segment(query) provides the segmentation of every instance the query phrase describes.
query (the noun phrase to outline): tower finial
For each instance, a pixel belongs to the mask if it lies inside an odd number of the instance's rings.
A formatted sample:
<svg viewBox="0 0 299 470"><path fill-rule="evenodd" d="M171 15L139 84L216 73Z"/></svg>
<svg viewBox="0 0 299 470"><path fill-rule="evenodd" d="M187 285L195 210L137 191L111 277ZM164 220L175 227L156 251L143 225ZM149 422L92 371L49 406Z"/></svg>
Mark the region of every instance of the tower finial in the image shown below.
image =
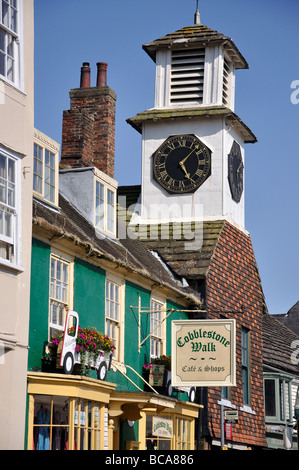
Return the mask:
<svg viewBox="0 0 299 470"><path fill-rule="evenodd" d="M198 8L198 0L196 0L196 5L197 3L196 10L194 17L194 24L199 25L200 23L200 16Z"/></svg>

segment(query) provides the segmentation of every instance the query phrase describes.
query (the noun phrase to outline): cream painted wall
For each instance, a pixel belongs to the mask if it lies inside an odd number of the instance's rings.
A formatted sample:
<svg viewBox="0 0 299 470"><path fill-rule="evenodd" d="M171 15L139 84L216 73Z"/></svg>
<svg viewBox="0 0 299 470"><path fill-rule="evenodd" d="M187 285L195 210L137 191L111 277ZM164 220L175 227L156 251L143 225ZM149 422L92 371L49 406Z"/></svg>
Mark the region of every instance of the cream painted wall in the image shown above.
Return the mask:
<svg viewBox="0 0 299 470"><path fill-rule="evenodd" d="M33 0L25 0L23 8L23 23L20 27L23 31L21 45L21 58L20 62L24 72L20 82L20 88L15 87L0 78L1 90L5 92L0 105L0 145L17 154L20 158L21 170L20 174L21 206L20 228L19 237L20 257L16 265L11 267L0 261L0 287L1 291L0 304L0 377L1 389L0 412L0 448L7 450L24 449L26 397L27 383L27 359L29 314L30 276L32 212L33 137L34 115L34 11Z"/></svg>

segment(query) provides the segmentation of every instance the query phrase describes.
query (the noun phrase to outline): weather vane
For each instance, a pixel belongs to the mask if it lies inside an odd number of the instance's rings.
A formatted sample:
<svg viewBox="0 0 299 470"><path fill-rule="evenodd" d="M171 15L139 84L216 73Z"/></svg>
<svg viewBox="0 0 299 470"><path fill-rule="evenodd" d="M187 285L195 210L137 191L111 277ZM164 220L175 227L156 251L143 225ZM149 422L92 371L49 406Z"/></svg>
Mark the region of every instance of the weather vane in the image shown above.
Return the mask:
<svg viewBox="0 0 299 470"><path fill-rule="evenodd" d="M194 24L200 24L200 16L198 8L198 0L196 0L196 11L194 17Z"/></svg>

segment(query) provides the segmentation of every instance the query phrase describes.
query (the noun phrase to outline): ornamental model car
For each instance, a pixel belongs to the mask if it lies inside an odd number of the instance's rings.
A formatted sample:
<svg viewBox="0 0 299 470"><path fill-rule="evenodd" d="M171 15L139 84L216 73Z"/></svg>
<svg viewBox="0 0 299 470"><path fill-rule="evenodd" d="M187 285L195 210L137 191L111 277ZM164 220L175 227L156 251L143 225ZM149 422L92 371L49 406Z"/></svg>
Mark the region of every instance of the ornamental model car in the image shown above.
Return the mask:
<svg viewBox="0 0 299 470"><path fill-rule="evenodd" d="M181 392L186 392L188 395L189 401L193 403L195 400L196 388L194 387L177 387L173 388L171 384L171 371L167 371L166 387L166 391L168 396L172 396L173 391L176 390L180 391Z"/></svg>
<svg viewBox="0 0 299 470"><path fill-rule="evenodd" d="M66 316L60 361L60 365L66 374L72 374L75 364L80 364L83 357L76 349L79 326L79 316L77 312L73 311L68 311ZM99 380L105 380L107 373L111 368L112 354L111 352L98 351L99 353L95 359L91 354L84 356L84 361L87 366L97 371L97 376Z"/></svg>

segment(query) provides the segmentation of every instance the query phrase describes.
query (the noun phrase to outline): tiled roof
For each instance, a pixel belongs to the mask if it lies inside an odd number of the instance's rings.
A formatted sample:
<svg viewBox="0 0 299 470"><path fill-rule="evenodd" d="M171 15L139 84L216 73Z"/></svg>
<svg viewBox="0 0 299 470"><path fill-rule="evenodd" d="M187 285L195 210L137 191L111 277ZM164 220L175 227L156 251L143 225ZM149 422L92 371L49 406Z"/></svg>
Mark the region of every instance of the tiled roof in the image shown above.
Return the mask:
<svg viewBox="0 0 299 470"><path fill-rule="evenodd" d="M143 236L142 238L149 249L158 253L165 263L179 276L185 277L189 279L201 279L205 278L208 272L213 255L220 236L221 231L226 221L204 221L195 234L193 239L190 239L182 237L176 238L175 229L172 225L166 227L160 226L156 227L158 235L158 239L152 240ZM184 234L184 225L177 233ZM163 231L168 234L169 229L169 239L163 235ZM191 225L191 230L194 230L194 225ZM155 231L152 226L151 231ZM201 246L197 246L198 241ZM193 247L196 242L194 249Z"/></svg>
<svg viewBox="0 0 299 470"><path fill-rule="evenodd" d="M37 198L33 198L33 234L38 233L49 238L56 237L63 239L68 243L76 246L79 251L86 257L105 260L126 269L133 274L138 275L174 290L179 294L183 296L191 302L200 305L200 300L199 295L190 289L183 288L181 281L170 269L165 267L161 261L149 251L145 245L141 242L128 238L122 240L114 239L111 237L99 237L94 227L77 211L75 207L60 194L59 199L59 208L54 208Z"/></svg>
<svg viewBox="0 0 299 470"><path fill-rule="evenodd" d="M299 373L299 365L292 363L291 356L295 351L291 346L293 341L299 340L299 336L284 325L273 315L265 314L263 317L263 359L264 365L275 367L279 369L293 373Z"/></svg>
<svg viewBox="0 0 299 470"><path fill-rule="evenodd" d="M194 238L188 239L189 233L183 230L189 229L193 232L195 228L195 224L184 226L172 224L162 225L141 226L137 227L138 233L143 243L151 250L157 253L176 275L190 279L203 279L207 275L212 257L225 221L221 220L219 221L204 221L202 225L200 224L197 232L194 236ZM126 196L126 207L118 214L125 219L128 224L134 208L134 204L138 202L141 186L120 186L117 194ZM201 246L192 250L192 241L202 241ZM155 234L154 240L151 236L150 233ZM127 211L130 206L131 210Z"/></svg>
<svg viewBox="0 0 299 470"><path fill-rule="evenodd" d="M287 327L293 331L298 335L299 335L299 301L286 313L288 314L281 314L275 315L276 318Z"/></svg>
<svg viewBox="0 0 299 470"><path fill-rule="evenodd" d="M253 143L257 142L257 138L238 116L225 106L216 106L200 107L202 106L194 108L180 108L152 109L141 112L135 116L127 119L128 124L129 124L140 133L142 132L142 123L148 121L148 120L156 122L162 120L171 120L180 119L188 117L188 119L197 119L209 117L210 118L224 117L228 124L232 124L240 133L243 137L245 143Z"/></svg>
<svg viewBox="0 0 299 470"><path fill-rule="evenodd" d="M161 47L174 48L178 48L185 47L187 45L191 47L203 47L222 43L236 64L236 68L248 68L248 64L235 45L232 39L216 31L211 29L204 25L191 25L193 26L188 26L143 45L143 48L155 62L156 50Z"/></svg>

